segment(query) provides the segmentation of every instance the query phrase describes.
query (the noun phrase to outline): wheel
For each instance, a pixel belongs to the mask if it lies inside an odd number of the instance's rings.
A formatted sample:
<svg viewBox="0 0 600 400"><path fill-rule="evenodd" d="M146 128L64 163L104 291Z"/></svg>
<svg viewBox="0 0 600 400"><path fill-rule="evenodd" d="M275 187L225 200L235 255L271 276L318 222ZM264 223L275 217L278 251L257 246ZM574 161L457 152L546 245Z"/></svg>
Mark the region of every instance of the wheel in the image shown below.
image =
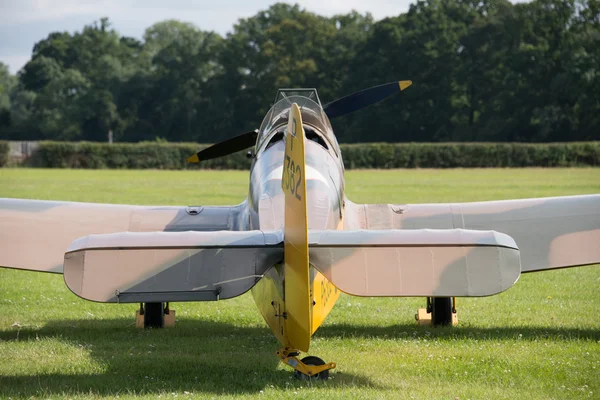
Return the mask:
<svg viewBox="0 0 600 400"><path fill-rule="evenodd" d="M431 310L432 318L432 326L445 326L452 325L452 298L448 297L433 297L432 300L432 312Z"/></svg>
<svg viewBox="0 0 600 400"><path fill-rule="evenodd" d="M313 376L309 376L302 373L295 369L294 373L294 377L298 379L305 380L317 380L315 379L323 380L327 380L329 376L329 370L322 371L318 374ZM305 364L311 366L318 366L326 364L322 359L314 356L306 356L301 361Z"/></svg>
<svg viewBox="0 0 600 400"><path fill-rule="evenodd" d="M161 301L156 303L144 303L144 328L160 328L164 327L164 305Z"/></svg>

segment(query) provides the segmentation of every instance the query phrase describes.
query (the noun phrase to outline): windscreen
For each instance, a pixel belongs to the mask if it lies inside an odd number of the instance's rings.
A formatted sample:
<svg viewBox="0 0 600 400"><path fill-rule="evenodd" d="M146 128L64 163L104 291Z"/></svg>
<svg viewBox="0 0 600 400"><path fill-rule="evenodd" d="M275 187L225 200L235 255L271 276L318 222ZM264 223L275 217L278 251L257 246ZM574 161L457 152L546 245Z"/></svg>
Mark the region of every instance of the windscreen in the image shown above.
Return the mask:
<svg viewBox="0 0 600 400"><path fill-rule="evenodd" d="M335 148L337 144L328 118L324 112L314 89L292 89L290 90L280 90L277 95L276 102L266 115L259 129L259 137L257 141L257 148L276 130L283 130L287 124L289 113L289 109L294 102L299 106L304 125L308 125L316 130Z"/></svg>

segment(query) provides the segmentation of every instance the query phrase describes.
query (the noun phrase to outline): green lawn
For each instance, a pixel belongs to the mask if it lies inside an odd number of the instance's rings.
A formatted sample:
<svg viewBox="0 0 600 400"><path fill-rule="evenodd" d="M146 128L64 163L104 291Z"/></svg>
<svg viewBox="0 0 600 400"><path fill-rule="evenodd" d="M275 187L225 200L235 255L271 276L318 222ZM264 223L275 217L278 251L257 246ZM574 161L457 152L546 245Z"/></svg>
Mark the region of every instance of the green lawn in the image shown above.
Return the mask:
<svg viewBox="0 0 600 400"><path fill-rule="evenodd" d="M279 365L273 354L278 345L247 294L233 300L211 303L176 303L178 326L167 330L137 330L133 325L136 305L109 305L87 302L74 296L64 285L62 276L0 269L0 398L194 398L326 398L505 399L525 398L548 399L600 398L600 268L594 266L523 275L515 286L497 297L458 300L460 326L453 328L424 328L415 326L414 312L425 304L423 299L373 299L342 296L323 326L314 335L310 353L338 364L328 382L304 382L293 380L289 368ZM152 171L0 169L0 197L12 197L139 204L232 204L242 201L247 191L248 173L224 171ZM356 202L389 203L483 200L600 193L600 169L461 169L457 170L418 170L348 171L346 186L348 197Z"/></svg>

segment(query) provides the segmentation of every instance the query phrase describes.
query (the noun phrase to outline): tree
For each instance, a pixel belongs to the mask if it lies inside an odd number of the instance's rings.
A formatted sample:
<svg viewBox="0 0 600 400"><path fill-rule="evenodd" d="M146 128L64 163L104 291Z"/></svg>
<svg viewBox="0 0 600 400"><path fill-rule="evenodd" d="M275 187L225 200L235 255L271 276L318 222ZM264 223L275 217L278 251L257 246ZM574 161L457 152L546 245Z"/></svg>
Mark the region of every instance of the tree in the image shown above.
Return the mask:
<svg viewBox="0 0 600 400"><path fill-rule="evenodd" d="M31 115L40 120L35 122L42 136L51 139L68 139L105 141L109 130L114 129L116 138L121 137L128 124L132 122L127 110L123 110L129 118L121 118L117 106L121 90L125 82L137 74L138 63L143 64L144 58L141 54L142 46L140 42L132 38L120 37L117 32L111 29L108 19L102 18L100 22L85 26L83 30L72 35L67 33L51 33L48 37L35 45L31 61L26 64L20 76L20 81L24 90L38 93L32 105ZM27 102L32 102L32 96L28 95L21 98L21 108Z"/></svg>
<svg viewBox="0 0 600 400"><path fill-rule="evenodd" d="M128 131L126 140L153 139L158 136L167 137L171 140L196 140L204 135L210 137L211 120L215 114L207 111L213 94L208 89L209 81L221 71L217 61L217 53L223 39L216 33L202 31L192 24L173 20L169 20L153 25L145 31L142 54L150 60L148 72L142 72L126 86L135 87L141 90L141 102L130 99L129 107L137 111L138 120L135 127Z"/></svg>
<svg viewBox="0 0 600 400"><path fill-rule="evenodd" d="M0 127L3 137L65 139L104 141L109 130L121 141L153 140L158 137L173 141L215 142L257 127L271 105L277 89L284 87L317 87L323 103L371 86L409 78L414 84L400 96L332 121L340 141L540 141L595 140L600 139L600 45L600 0L540 0L513 5L506 0L422 0L410 6L409 12L375 22L371 15L353 12L328 18L307 11L299 6L277 3L251 17L240 19L226 39L189 23L171 20L160 22L146 29L143 40L120 36L105 18L84 27L79 33L53 32L35 45L31 59L18 75L18 82L0 66Z"/></svg>
<svg viewBox="0 0 600 400"><path fill-rule="evenodd" d="M59 140L82 140L82 125L88 116L82 104L91 87L90 82L78 70L70 68L63 72L60 77L51 81L39 94L36 100L32 117L36 120L43 138Z"/></svg>
<svg viewBox="0 0 600 400"><path fill-rule="evenodd" d="M17 82L15 77L11 75L8 69L8 66L1 62L0 63L0 135L8 131L11 125L11 101L10 96Z"/></svg>
<svg viewBox="0 0 600 400"><path fill-rule="evenodd" d="M240 131L258 127L261 119L272 104L277 89L284 87L317 87L321 93L331 93L330 86L339 84L328 79L329 68L334 65L331 61L331 50L337 33L336 22L301 9L298 5L290 5L278 3L250 18L242 19L235 25L233 33L228 35L220 60L224 70L218 81L220 87L225 90L225 97L229 103L224 104L235 121L232 125L232 131Z"/></svg>

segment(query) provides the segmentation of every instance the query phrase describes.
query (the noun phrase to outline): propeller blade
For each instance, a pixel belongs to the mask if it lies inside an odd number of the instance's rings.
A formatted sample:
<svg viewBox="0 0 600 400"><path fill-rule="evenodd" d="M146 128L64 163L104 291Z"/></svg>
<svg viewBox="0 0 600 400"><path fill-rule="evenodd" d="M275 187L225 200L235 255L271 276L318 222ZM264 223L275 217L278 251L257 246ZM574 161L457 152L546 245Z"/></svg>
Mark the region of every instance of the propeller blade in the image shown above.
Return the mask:
<svg viewBox="0 0 600 400"><path fill-rule="evenodd" d="M246 149L255 145L258 134L258 130L247 132L234 137L215 144L207 148L200 151L187 159L187 162L192 163L197 163L206 160L224 156Z"/></svg>
<svg viewBox="0 0 600 400"><path fill-rule="evenodd" d="M378 102L386 98L391 95L401 91L412 85L412 81L405 81L393 82L369 88L338 99L325 105L324 110L327 115L330 119L350 113L369 106Z"/></svg>

